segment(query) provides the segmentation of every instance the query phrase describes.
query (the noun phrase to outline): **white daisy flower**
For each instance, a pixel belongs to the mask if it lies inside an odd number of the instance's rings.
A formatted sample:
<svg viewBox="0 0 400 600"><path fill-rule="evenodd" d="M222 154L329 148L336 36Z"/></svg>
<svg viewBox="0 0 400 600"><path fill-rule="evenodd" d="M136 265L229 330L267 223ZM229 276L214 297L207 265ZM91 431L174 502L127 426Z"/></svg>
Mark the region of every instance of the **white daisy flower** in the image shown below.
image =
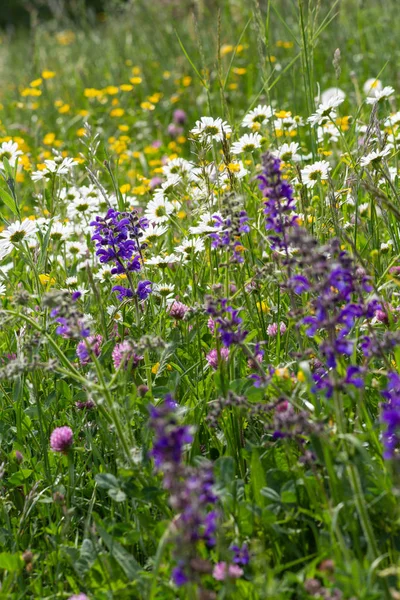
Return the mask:
<svg viewBox="0 0 400 600"><path fill-rule="evenodd" d="M6 229L0 232L0 258L2 258L12 251L14 245L22 242L27 241L35 235L37 228L35 221L28 219L26 219L21 222L19 221L13 223Z"/></svg>
<svg viewBox="0 0 400 600"><path fill-rule="evenodd" d="M173 205L167 198L162 195L159 195L148 203L145 211L144 216L148 219L150 223L159 224L168 221L169 216L173 213L174 209Z"/></svg>
<svg viewBox="0 0 400 600"><path fill-rule="evenodd" d="M287 162L294 161L296 162L301 160L301 156L298 153L300 147L299 143L295 142L288 143L284 143L279 149L274 152L274 155L279 157L283 162Z"/></svg>
<svg viewBox="0 0 400 600"><path fill-rule="evenodd" d="M168 179L172 175L176 174L182 177L190 173L193 168L192 163L185 159L180 157L168 161L168 163L162 167L163 173Z"/></svg>
<svg viewBox="0 0 400 600"><path fill-rule="evenodd" d="M195 127L191 131L192 134L197 137L201 140L208 140L212 139L216 141L222 141L225 134L231 133L232 129L228 123L220 118L219 117L215 119L211 117L201 117L201 119L197 121Z"/></svg>
<svg viewBox="0 0 400 600"><path fill-rule="evenodd" d="M163 236L168 230L168 226L164 225L157 225L149 224L149 225L144 232L143 236L140 239L141 243L146 242L152 243L157 241L159 237Z"/></svg>
<svg viewBox="0 0 400 600"><path fill-rule="evenodd" d="M172 174L166 181L162 183L160 187L154 192L153 199L158 199L158 197L162 197L172 192L175 186L179 184L181 180L181 176L178 174Z"/></svg>
<svg viewBox="0 0 400 600"><path fill-rule="evenodd" d="M247 113L244 118L242 122L242 126L252 129L257 129L273 116L273 109L269 106L263 105L259 105Z"/></svg>
<svg viewBox="0 0 400 600"><path fill-rule="evenodd" d="M370 78L368 79L367 79L363 86L363 91L366 96L373 95L374 95L375 91L380 91L384 88L382 82L378 79L374 78Z"/></svg>
<svg viewBox="0 0 400 600"><path fill-rule="evenodd" d="M193 254L197 254L203 252L205 248L204 242L202 238L185 238L180 245L175 248L176 252L185 256L188 260Z"/></svg>
<svg viewBox="0 0 400 600"><path fill-rule="evenodd" d="M101 266L100 269L94 274L94 278L98 280L102 283L104 283L108 281L112 278L112 274L111 272L114 267L112 263L108 265Z"/></svg>
<svg viewBox="0 0 400 600"><path fill-rule="evenodd" d="M391 152L391 148L386 147L379 151L373 151L366 155L362 157L359 164L363 167L370 165L373 167L377 167L381 160Z"/></svg>
<svg viewBox="0 0 400 600"><path fill-rule="evenodd" d="M54 160L44 160L45 168L42 170L33 172L31 177L33 181L39 181L52 176L57 176L66 174L70 172L73 166L79 164L73 159L68 157L64 158L56 156Z"/></svg>
<svg viewBox="0 0 400 600"><path fill-rule="evenodd" d="M334 96L329 99L327 103L321 103L314 114L310 116L307 120L312 126L322 125L336 118L336 113L335 108L339 106L344 100L344 98L339 96Z"/></svg>
<svg viewBox="0 0 400 600"><path fill-rule="evenodd" d="M51 225L50 235L50 239L54 241L54 242L65 241L70 237L72 233L72 229L70 225L59 221L57 221Z"/></svg>
<svg viewBox="0 0 400 600"><path fill-rule="evenodd" d="M161 282L162 283L153 284L153 291L156 295L161 297L166 300L167 304L174 301L174 294L175 286L167 283Z"/></svg>
<svg viewBox="0 0 400 600"><path fill-rule="evenodd" d="M261 142L262 138L260 134L256 133L249 134L245 134L236 142L232 144L231 149L232 154L240 154L244 152L251 152L261 147Z"/></svg>
<svg viewBox="0 0 400 600"><path fill-rule="evenodd" d="M369 203L367 202L365 203L363 203L358 206L358 211L360 215L363 215L367 213L369 208Z"/></svg>
<svg viewBox="0 0 400 600"><path fill-rule="evenodd" d="M325 136L329 136L329 142L336 143L339 139L339 135L338 128L332 122L328 122L323 125L317 128L317 136L318 142L322 142Z"/></svg>
<svg viewBox="0 0 400 600"><path fill-rule="evenodd" d="M318 181L325 180L327 179L331 168L327 161L318 161L314 163L305 167L301 171L302 179L303 183L307 188L312 189Z"/></svg>
<svg viewBox="0 0 400 600"><path fill-rule="evenodd" d="M222 218L222 215L218 212L214 212L212 213L205 213L200 216L200 220L198 224L194 226L189 227L189 232L194 235L198 235L210 233L215 233L216 229L215 226L215 222L214 215Z"/></svg>
<svg viewBox="0 0 400 600"><path fill-rule="evenodd" d="M170 264L174 264L175 263L180 262L180 258L178 257L174 254L169 254L171 255L159 256L155 256L148 259L146 259L145 264L147 266L157 266L161 268L167 268Z"/></svg>
<svg viewBox="0 0 400 600"><path fill-rule="evenodd" d="M388 99L388 98L392 96L395 92L394 88L390 86L386 86L381 90L375 89L366 99L366 103L372 105L382 100Z"/></svg>
<svg viewBox="0 0 400 600"><path fill-rule="evenodd" d="M72 276L67 278L66 277L65 283L67 286L72 287L76 286L78 282L78 278L76 276Z"/></svg>
<svg viewBox="0 0 400 600"><path fill-rule="evenodd" d="M330 102L332 98L341 98L343 102L346 97L346 93L344 91L337 87L331 87L322 92L319 99L318 98L318 102L322 104L326 104Z"/></svg>
<svg viewBox="0 0 400 600"><path fill-rule="evenodd" d="M7 158L8 161L11 167L15 167L18 156L22 155L22 151L20 151L17 143L10 141L3 142L0 146L0 168L4 170L3 158Z"/></svg>
<svg viewBox="0 0 400 600"><path fill-rule="evenodd" d="M214 163L210 163L202 167L193 168L189 175L189 181L199 183L209 180L213 182L217 179L218 172Z"/></svg>
<svg viewBox="0 0 400 600"><path fill-rule="evenodd" d="M87 245L83 243L74 241L66 242L66 253L67 257L74 259L81 258L87 255L88 251Z"/></svg>

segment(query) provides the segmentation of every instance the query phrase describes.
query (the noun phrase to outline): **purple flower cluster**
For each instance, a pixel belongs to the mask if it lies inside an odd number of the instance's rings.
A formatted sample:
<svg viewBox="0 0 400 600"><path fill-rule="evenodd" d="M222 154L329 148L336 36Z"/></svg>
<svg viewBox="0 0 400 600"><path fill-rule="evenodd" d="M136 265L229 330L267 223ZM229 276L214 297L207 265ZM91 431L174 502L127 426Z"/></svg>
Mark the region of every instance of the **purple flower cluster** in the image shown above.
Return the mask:
<svg viewBox="0 0 400 600"><path fill-rule="evenodd" d="M390 459L399 457L400 443L400 374L391 371L388 375L388 381L385 389L382 394L386 401L382 406L381 417L381 421L386 425L386 429L383 435L384 451L384 458Z"/></svg>
<svg viewBox="0 0 400 600"><path fill-rule="evenodd" d="M146 246L139 240L143 236L143 232L148 226L147 218L138 218L136 211L128 212L120 212L110 207L105 217L98 216L89 224L94 228L95 232L92 238L96 245L96 253L101 263L114 263L111 274L122 275L127 275L130 282L130 273L140 271L142 266L141 250ZM135 295L141 300L146 299L151 292L151 281L140 281L136 290L117 285L113 287L113 291L117 293L120 301L131 298Z"/></svg>
<svg viewBox="0 0 400 600"><path fill-rule="evenodd" d="M286 288L296 295L306 295L310 301L303 304L308 306L308 314L299 319L299 323L305 326L305 332L308 337L317 339L318 347L322 360L317 363L313 376L315 384L314 391L320 390L325 392L328 398L332 395L335 386L352 385L359 388L364 386L364 368L354 364L347 365L345 376L340 379L332 373L343 361L343 357L352 357L355 349L354 326L364 320L373 318L381 304L375 299L364 298L372 291L370 280L362 269L357 269L350 255L341 249L339 240L333 238L327 246L320 247L303 229L299 228L289 238L292 245L297 249L296 257L290 265L302 273L292 275L288 280Z"/></svg>
<svg viewBox="0 0 400 600"><path fill-rule="evenodd" d="M213 215L216 232L209 235L212 240L211 245L213 248L224 247L232 252L232 260L239 263L243 263L243 246L240 239L242 235L250 232L249 219L246 211L240 207L240 200L233 197L229 197L225 200L227 205L223 211L223 215Z"/></svg>
<svg viewBox="0 0 400 600"><path fill-rule="evenodd" d="M83 340L78 343L76 353L82 366L87 364L91 361L90 350L97 358L100 354L101 350L101 346L103 339L101 335L92 335Z"/></svg>
<svg viewBox="0 0 400 600"><path fill-rule="evenodd" d="M44 306L50 309L50 315L58 325L56 329L57 334L65 338L87 338L90 334L90 330L85 323L83 315L78 309L76 304L82 294L78 291L72 294L63 290L57 290L53 293L47 294L44 299Z"/></svg>
<svg viewBox="0 0 400 600"><path fill-rule="evenodd" d="M189 427L179 424L176 403L169 394L160 406L150 406L150 424L155 432L155 437L151 454L154 459L157 470L162 471L164 488L168 490L170 497L170 505L177 514L176 523L176 542L174 552L174 557L177 563L172 573L173 579L176 585L181 586L189 581L193 581L198 577L198 573L194 567L198 554L197 544L201 542L208 547L214 546L218 514L214 507L218 499L213 491L214 481L212 469L208 463L195 467L183 465L184 446L193 441Z"/></svg>
<svg viewBox="0 0 400 600"><path fill-rule="evenodd" d="M263 170L262 174L258 176L259 182L259 188L266 199L264 203L264 212L266 219L266 229L270 233L269 238L272 250L287 250L288 246L287 233L290 228L297 227L298 223L298 215L294 213L295 207L295 201L293 197L293 191L289 183L283 179L280 159L267 152L262 156L263 164Z"/></svg>
<svg viewBox="0 0 400 600"><path fill-rule="evenodd" d="M225 299L216 300L210 296L206 298L207 303L206 308L207 313L212 317L214 323L218 325L217 331L221 337L222 344L227 348L232 345L242 343L245 339L248 332L242 329L242 319L239 315L239 310L228 305L228 301Z"/></svg>

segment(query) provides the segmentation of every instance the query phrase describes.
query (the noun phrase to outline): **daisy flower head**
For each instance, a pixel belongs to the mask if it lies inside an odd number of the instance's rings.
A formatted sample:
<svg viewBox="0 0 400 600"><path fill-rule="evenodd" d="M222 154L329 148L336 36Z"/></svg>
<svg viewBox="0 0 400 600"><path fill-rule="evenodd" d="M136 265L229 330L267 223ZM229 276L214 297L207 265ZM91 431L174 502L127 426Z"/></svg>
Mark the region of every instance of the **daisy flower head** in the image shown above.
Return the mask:
<svg viewBox="0 0 400 600"><path fill-rule="evenodd" d="M319 100L320 103L324 105L324 104L328 104L333 98L338 98L342 99L343 102L346 97L346 93L344 91L337 87L330 87L321 93Z"/></svg>
<svg viewBox="0 0 400 600"><path fill-rule="evenodd" d="M193 235L198 235L210 233L215 233L215 222L214 215L217 215L220 219L223 216L219 213L203 213L200 217L199 223L195 226L189 227L189 232Z"/></svg>
<svg viewBox="0 0 400 600"><path fill-rule="evenodd" d="M168 255L162 255L154 256L146 260L146 266L155 266L160 268L165 269L171 265L173 265L181 260L179 257L174 254Z"/></svg>
<svg viewBox="0 0 400 600"><path fill-rule="evenodd" d="M360 163L361 166L364 167L371 165L372 168L376 168L381 162L384 157L391 153L390 147L386 147L379 151L373 151L366 155L361 158Z"/></svg>
<svg viewBox="0 0 400 600"><path fill-rule="evenodd" d="M365 81L365 82L363 86L363 91L366 96L374 95L376 90L377 91L381 91L383 89L383 85L381 81L381 80L374 78L370 78Z"/></svg>
<svg viewBox="0 0 400 600"><path fill-rule="evenodd" d="M386 86L381 90L375 89L366 99L366 103L371 105L375 104L380 101L387 99L392 96L395 92L394 88L390 86Z"/></svg>
<svg viewBox="0 0 400 600"><path fill-rule="evenodd" d="M42 180L46 178L48 179L54 176L58 176L68 174L72 170L73 166L79 164L74 159L67 157L64 158L60 157L56 157L52 160L44 160L45 167L44 169L33 172L31 177L33 181L38 181Z"/></svg>
<svg viewBox="0 0 400 600"><path fill-rule="evenodd" d="M236 142L232 144L231 150L232 154L240 154L244 152L252 152L257 149L261 147L261 142L262 138L260 134L256 133L252 133L250 134L245 134Z"/></svg>
<svg viewBox="0 0 400 600"><path fill-rule="evenodd" d="M314 163L303 168L301 172L303 183L307 188L312 189L318 181L323 181L328 179L329 173L331 169L330 164L326 161L318 161Z"/></svg>
<svg viewBox="0 0 400 600"><path fill-rule="evenodd" d="M8 161L11 167L15 167L16 162L18 158L18 156L22 155L22 151L20 151L17 143L10 141L3 142L0 146L0 169L4 169L4 165L3 160L5 157Z"/></svg>
<svg viewBox="0 0 400 600"><path fill-rule="evenodd" d="M165 182L162 183L160 187L155 190L153 197L155 199L162 196L170 194L174 189L181 181L181 176L178 174L171 174Z"/></svg>
<svg viewBox="0 0 400 600"><path fill-rule="evenodd" d="M273 115L273 111L271 107L266 105L259 105L247 113L244 118L242 122L242 127L246 127L250 129L258 129L270 119Z"/></svg>
<svg viewBox="0 0 400 600"><path fill-rule="evenodd" d="M37 228L35 221L28 219L26 219L21 222L17 221L9 225L9 227L0 233L0 254L1 258L8 254L16 244L27 241L35 235Z"/></svg>
<svg viewBox="0 0 400 600"><path fill-rule="evenodd" d="M179 254L183 255L185 258L190 259L191 256L198 254L204 251L205 247L204 242L201 238L185 238L180 245L176 247L175 251Z"/></svg>
<svg viewBox="0 0 400 600"><path fill-rule="evenodd" d="M219 117L215 119L211 117L201 117L201 119L197 121L195 127L191 131L192 135L199 139L200 141L204 140L209 141L209 140L222 141L226 135L232 131L230 125Z"/></svg>
<svg viewBox="0 0 400 600"><path fill-rule="evenodd" d="M318 125L322 125L337 117L335 109L344 101L344 98L339 96L331 96L328 101L319 105L315 113L306 120L313 126Z"/></svg>
<svg viewBox="0 0 400 600"><path fill-rule="evenodd" d="M176 174L182 177L190 173L193 168L192 163L185 159L180 157L178 157L168 161L167 164L162 167L163 173L168 179L170 176Z"/></svg>
<svg viewBox="0 0 400 600"><path fill-rule="evenodd" d="M144 216L148 219L149 223L158 224L168 221L169 217L174 211L174 206L163 194L159 195L148 203L145 212Z"/></svg>
<svg viewBox="0 0 400 600"><path fill-rule="evenodd" d="M284 143L274 154L280 158L284 162L296 161L294 162L301 161L301 157L298 153L300 147L299 143L295 142L288 143Z"/></svg>
<svg viewBox="0 0 400 600"><path fill-rule="evenodd" d="M154 243L168 231L168 226L164 225L159 225L150 223L144 232L141 238L141 242Z"/></svg>

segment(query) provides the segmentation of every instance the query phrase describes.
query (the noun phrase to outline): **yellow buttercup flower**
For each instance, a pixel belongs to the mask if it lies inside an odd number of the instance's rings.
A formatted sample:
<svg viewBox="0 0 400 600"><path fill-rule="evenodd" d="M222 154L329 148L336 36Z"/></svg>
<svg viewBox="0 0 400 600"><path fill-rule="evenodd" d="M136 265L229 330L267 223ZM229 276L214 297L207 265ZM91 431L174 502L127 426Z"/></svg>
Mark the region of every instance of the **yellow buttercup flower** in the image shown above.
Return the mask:
<svg viewBox="0 0 400 600"><path fill-rule="evenodd" d="M47 285L47 284L51 285L55 284L56 280L52 277L51 277L47 274L39 274L39 279L42 285Z"/></svg>

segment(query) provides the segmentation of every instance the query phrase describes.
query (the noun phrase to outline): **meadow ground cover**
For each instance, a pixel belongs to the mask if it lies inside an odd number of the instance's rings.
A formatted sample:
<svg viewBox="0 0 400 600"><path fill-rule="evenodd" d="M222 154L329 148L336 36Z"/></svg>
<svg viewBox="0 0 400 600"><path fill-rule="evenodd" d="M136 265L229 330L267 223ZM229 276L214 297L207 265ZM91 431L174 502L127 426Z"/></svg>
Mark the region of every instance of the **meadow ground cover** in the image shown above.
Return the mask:
<svg viewBox="0 0 400 600"><path fill-rule="evenodd" d="M400 138L399 86L400 30L396 0L280 1L156 2L111 3L95 20L82 4L49 3L55 17L42 22L32 6L30 30L3 30L0 40L0 195L2 224L0 234L0 450L0 598L9 599L290 599L400 599L399 472L400 444L400 202L397 142Z"/></svg>

